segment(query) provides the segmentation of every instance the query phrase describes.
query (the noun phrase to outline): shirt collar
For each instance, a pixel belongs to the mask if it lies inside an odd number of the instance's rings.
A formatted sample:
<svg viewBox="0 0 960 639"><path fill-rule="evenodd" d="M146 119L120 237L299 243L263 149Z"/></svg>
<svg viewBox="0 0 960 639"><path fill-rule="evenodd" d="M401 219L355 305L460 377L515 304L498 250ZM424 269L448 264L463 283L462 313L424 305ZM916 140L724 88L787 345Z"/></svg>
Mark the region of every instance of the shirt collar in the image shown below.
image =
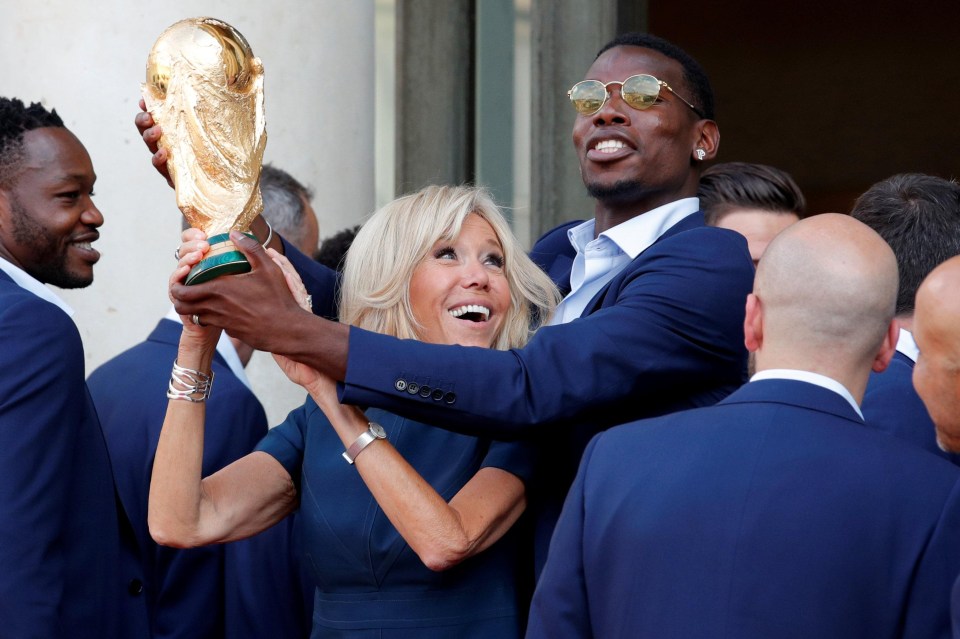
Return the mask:
<svg viewBox="0 0 960 639"><path fill-rule="evenodd" d="M4 258L0 258L0 270L4 271L14 282L22 288L34 294L44 300L58 307L72 318L74 314L74 310L48 287L30 275L25 271Z"/></svg>
<svg viewBox="0 0 960 639"><path fill-rule="evenodd" d="M808 371L792 369L768 369L755 373L750 381L759 381L769 379L785 379L810 383L832 391L842 396L851 406L862 420L863 418L862 411L850 392L839 382L826 376Z"/></svg>
<svg viewBox="0 0 960 639"><path fill-rule="evenodd" d="M915 363L919 356L919 350L911 333L907 330L901 327L899 331L898 341L895 349Z"/></svg>
<svg viewBox="0 0 960 639"><path fill-rule="evenodd" d="M614 243L624 253L633 259L650 246L670 228L682 219L699 210L699 199L694 197L677 200L661 206L629 219L601 233L597 239L603 238ZM595 219L591 219L568 230L568 238L578 253L582 253L589 242L595 240Z"/></svg>
<svg viewBox="0 0 960 639"><path fill-rule="evenodd" d="M217 353L222 357L231 371L248 389L252 390L251 386L237 352L232 342L226 332L222 331L218 342L216 348ZM182 324L180 316L176 313L175 309L171 307L165 316L166 319Z"/></svg>

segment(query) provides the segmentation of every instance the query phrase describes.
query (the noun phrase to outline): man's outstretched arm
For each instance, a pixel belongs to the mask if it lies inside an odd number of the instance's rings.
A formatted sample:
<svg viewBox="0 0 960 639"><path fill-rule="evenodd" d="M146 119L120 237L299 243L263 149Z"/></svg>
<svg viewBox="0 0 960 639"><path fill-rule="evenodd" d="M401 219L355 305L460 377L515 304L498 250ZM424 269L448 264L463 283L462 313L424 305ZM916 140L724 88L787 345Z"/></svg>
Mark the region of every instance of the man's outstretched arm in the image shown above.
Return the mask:
<svg viewBox="0 0 960 639"><path fill-rule="evenodd" d="M281 274L255 242L239 235L235 240L253 264L253 271L190 287L173 287L178 312L198 315L203 323L222 327L257 348L289 356L344 382L341 398L345 403L378 407L460 432L512 437L539 426L562 423L609 425L692 406L713 404L744 381L745 353L742 342L743 303L752 283L752 267L741 241L719 230L701 228L648 251L644 263L607 294L616 302L566 325L542 328L525 348L506 351L431 344L385 336L323 320L300 309L288 293Z"/></svg>

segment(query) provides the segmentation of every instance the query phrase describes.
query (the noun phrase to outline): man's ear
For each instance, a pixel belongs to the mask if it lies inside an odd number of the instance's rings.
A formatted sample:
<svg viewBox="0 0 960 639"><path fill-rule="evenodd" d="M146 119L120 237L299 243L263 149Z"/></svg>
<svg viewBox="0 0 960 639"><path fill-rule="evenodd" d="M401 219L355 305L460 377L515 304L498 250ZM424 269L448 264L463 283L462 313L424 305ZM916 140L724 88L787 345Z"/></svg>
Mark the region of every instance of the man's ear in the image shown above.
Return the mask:
<svg viewBox="0 0 960 639"><path fill-rule="evenodd" d="M896 346L899 338L899 324L898 320L892 319L880 347L874 359L872 367L873 372L882 373L888 366L896 350Z"/></svg>
<svg viewBox="0 0 960 639"><path fill-rule="evenodd" d="M763 329L762 306L760 299L754 294L750 293L747 297L745 309L744 332L744 342L748 351L755 352L762 347L763 339Z"/></svg>
<svg viewBox="0 0 960 639"><path fill-rule="evenodd" d="M691 149L691 155L696 157L697 150L703 150L704 153L702 161L707 161L715 158L719 150L720 136L717 124L712 120L700 120L697 125L698 135L694 149Z"/></svg>
<svg viewBox="0 0 960 639"><path fill-rule="evenodd" d="M8 190L0 187L0 229L7 227L10 223L10 198Z"/></svg>

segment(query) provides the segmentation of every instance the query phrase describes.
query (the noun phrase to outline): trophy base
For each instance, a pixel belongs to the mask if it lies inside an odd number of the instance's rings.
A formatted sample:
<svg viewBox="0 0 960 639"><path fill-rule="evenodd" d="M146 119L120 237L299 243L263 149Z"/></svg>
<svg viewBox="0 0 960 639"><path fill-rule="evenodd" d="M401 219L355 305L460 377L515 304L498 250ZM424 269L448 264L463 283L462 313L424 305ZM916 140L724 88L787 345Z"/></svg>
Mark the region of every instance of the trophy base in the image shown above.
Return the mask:
<svg viewBox="0 0 960 639"><path fill-rule="evenodd" d="M221 275L246 273L250 271L251 267L244 255L240 252L229 238L229 233L223 233L208 238L210 249L204 258L190 270L185 281L186 285L200 284L211 280ZM255 240L255 235L244 233Z"/></svg>

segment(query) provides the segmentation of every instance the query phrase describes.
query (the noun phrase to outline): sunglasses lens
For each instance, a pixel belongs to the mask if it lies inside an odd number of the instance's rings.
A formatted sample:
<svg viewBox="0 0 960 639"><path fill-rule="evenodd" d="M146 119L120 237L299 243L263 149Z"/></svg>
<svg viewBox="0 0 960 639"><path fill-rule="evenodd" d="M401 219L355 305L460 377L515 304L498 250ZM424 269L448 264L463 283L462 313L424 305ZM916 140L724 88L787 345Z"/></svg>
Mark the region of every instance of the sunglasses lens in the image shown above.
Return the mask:
<svg viewBox="0 0 960 639"><path fill-rule="evenodd" d="M659 95L660 87L658 80L654 77L646 74L632 76L624 81L621 90L621 97L627 104L636 109L641 110L647 109L655 103Z"/></svg>
<svg viewBox="0 0 960 639"><path fill-rule="evenodd" d="M606 89L600 81L588 80L577 83L570 91L570 98L573 105L577 112L583 115L590 115L600 110L606 98Z"/></svg>

